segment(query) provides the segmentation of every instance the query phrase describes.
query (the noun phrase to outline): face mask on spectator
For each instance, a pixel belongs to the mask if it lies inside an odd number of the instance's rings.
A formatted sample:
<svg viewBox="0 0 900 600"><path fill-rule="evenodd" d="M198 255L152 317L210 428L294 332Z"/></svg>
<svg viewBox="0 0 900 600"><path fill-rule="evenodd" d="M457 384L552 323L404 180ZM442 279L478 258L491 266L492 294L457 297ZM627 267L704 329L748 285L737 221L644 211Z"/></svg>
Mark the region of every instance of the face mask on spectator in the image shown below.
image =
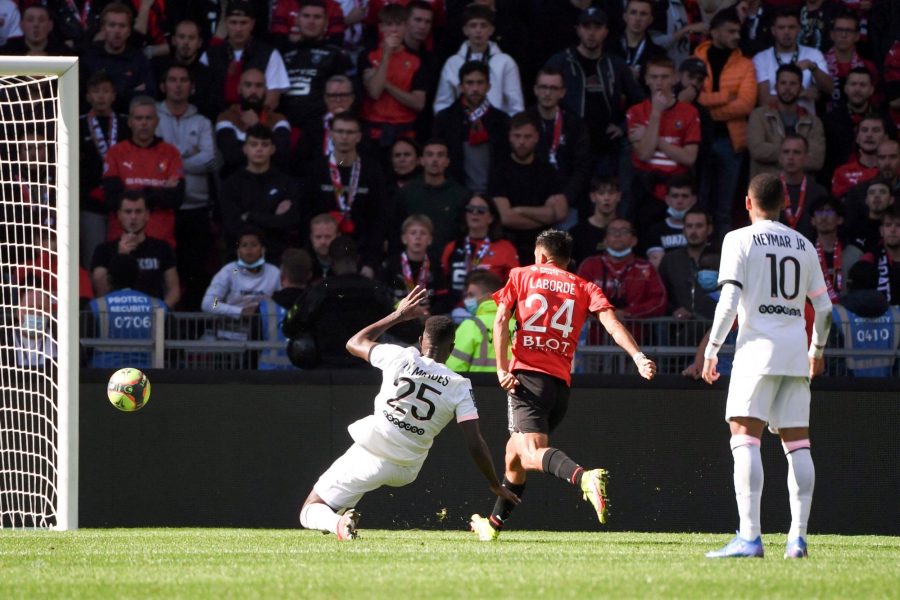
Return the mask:
<svg viewBox="0 0 900 600"><path fill-rule="evenodd" d="M471 314L476 314L477 308L479 304L478 300L475 298L465 298L463 302L465 309Z"/></svg>
<svg viewBox="0 0 900 600"><path fill-rule="evenodd" d="M26 313L23 317L22 326L28 333L43 333L45 330L45 321L42 315L34 313Z"/></svg>
<svg viewBox="0 0 900 600"><path fill-rule="evenodd" d="M698 271L697 278L699 284L703 290L708 291L716 289L718 277L718 271L707 269Z"/></svg>
<svg viewBox="0 0 900 600"><path fill-rule="evenodd" d="M239 267L247 269L255 269L261 267L265 262L265 257L261 256L260 258L252 263L248 263L239 257L237 262Z"/></svg>
<svg viewBox="0 0 900 600"><path fill-rule="evenodd" d="M667 212L669 216L675 219L679 220L683 220L687 210L677 210L672 207L668 207Z"/></svg>
<svg viewBox="0 0 900 600"><path fill-rule="evenodd" d="M623 250L615 250L611 248L607 247L606 250L612 257L618 258L622 258L628 256L632 252L631 248L627 248Z"/></svg>

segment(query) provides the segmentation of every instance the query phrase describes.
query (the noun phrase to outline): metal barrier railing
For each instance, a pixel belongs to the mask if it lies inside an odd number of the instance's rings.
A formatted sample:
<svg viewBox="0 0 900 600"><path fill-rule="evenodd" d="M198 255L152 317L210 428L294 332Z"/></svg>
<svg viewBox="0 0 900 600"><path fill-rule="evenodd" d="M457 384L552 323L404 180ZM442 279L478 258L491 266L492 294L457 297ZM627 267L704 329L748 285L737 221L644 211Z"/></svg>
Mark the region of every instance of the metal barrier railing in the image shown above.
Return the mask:
<svg viewBox="0 0 900 600"><path fill-rule="evenodd" d="M232 318L202 313L165 313L160 309L152 315L150 326L134 337L121 337L122 332L105 337L98 336L94 315L89 312L81 312L81 327L82 367L117 368L124 366L173 369L226 369L233 370L256 369L259 353L265 350L284 348L284 341L263 339L259 315ZM711 322L704 320L683 320L662 317L650 319L623 321L644 351L657 362L659 374L679 374L693 362ZM596 320L591 319L581 333L572 370L577 373L624 374L637 373L633 363L612 340ZM841 333L834 328L826 350L826 374L833 376L855 375L848 365L848 359L880 359L885 362L890 376L900 375L900 353L897 349L850 349L842 347ZM733 352L733 345L726 343L721 353L720 365L726 369Z"/></svg>

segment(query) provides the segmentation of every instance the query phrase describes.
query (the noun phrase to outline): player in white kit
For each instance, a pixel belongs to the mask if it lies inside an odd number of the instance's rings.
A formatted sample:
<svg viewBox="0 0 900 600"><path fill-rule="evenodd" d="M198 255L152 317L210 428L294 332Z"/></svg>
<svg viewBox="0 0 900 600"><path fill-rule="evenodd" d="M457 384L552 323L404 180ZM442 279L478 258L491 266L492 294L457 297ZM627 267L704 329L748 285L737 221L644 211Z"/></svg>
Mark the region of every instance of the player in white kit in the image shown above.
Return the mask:
<svg viewBox="0 0 900 600"><path fill-rule="evenodd" d="M809 438L810 379L824 371L823 353L831 323L831 304L815 247L808 239L778 221L785 200L780 178L767 174L753 177L745 203L752 225L728 233L724 239L719 274L720 295L706 351L702 377L709 384L718 379L717 354L737 315L738 334L725 414L731 430L731 447L734 460L734 486L740 520L740 531L724 548L706 554L711 558L763 556L760 517L763 470L760 453L760 439L765 426L780 436L788 462L788 486L792 519L784 558L807 557L806 531L815 478ZM803 310L808 297L815 310L815 323L808 349Z"/></svg>
<svg viewBox="0 0 900 600"><path fill-rule="evenodd" d="M437 316L428 318L421 339L421 350L376 342L393 325L417 318L424 314L421 304L427 297L427 290L418 286L397 305L393 313L359 331L346 343L347 351L366 360L383 371L382 386L374 400L374 413L351 424L348 430L355 443L322 474L301 508L300 521L303 527L335 533L340 540L356 538L359 513L354 509L365 493L383 486L401 487L415 480L436 435L454 418L460 426L472 459L489 484L492 492L514 503L519 503L518 496L500 485L487 446L480 433L477 410L470 381L447 368L443 363L449 356L453 347L455 328L452 319Z"/></svg>

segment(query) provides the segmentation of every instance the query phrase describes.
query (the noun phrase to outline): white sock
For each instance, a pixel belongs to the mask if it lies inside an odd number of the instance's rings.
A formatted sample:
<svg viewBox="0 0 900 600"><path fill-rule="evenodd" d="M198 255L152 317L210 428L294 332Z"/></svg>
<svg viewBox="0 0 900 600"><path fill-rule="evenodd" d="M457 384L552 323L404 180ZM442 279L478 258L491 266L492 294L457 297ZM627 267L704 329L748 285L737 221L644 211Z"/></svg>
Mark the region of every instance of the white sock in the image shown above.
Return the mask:
<svg viewBox="0 0 900 600"><path fill-rule="evenodd" d="M327 532L336 533L340 516L325 504L319 503L312 503L307 505L301 510L300 517L300 522L302 526L308 529L320 530Z"/></svg>
<svg viewBox="0 0 900 600"><path fill-rule="evenodd" d="M787 452L788 470L787 479L792 520L787 539L792 540L798 537L807 537L807 525L810 512L815 480L815 469L810 450L808 440L801 440L806 444L790 450L785 446ZM798 444L798 442L791 442L790 444Z"/></svg>
<svg viewBox="0 0 900 600"><path fill-rule="evenodd" d="M764 480L764 476L760 450L760 439L747 435L734 435L731 439L731 445L734 462L734 487L740 522L739 536L747 540L754 540L761 535L761 497Z"/></svg>

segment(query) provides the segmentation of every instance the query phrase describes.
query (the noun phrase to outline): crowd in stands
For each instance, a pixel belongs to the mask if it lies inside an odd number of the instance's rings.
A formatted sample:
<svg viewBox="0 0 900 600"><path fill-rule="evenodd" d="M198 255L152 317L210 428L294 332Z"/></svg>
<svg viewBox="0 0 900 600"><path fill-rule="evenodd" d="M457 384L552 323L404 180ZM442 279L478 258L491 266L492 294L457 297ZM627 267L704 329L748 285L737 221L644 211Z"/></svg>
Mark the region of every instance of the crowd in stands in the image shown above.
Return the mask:
<svg viewBox="0 0 900 600"><path fill-rule="evenodd" d="M719 244L727 231L746 224L744 203L747 178L764 171L780 174L786 195L782 221L815 242L834 304L848 296L854 263L868 263L885 306L900 305L900 150L900 3L889 0L309 0L0 0L0 53L11 55L78 55L81 81L80 262L91 283L85 298L115 293L114 275L173 310L237 316L259 313L270 322L335 306L324 284L340 276L388 306L417 284L431 289L431 312L476 316L491 309L478 307L514 267L532 263L534 236L550 226L570 230L576 244L571 270L599 284L623 317L710 318L714 308Z"/></svg>

